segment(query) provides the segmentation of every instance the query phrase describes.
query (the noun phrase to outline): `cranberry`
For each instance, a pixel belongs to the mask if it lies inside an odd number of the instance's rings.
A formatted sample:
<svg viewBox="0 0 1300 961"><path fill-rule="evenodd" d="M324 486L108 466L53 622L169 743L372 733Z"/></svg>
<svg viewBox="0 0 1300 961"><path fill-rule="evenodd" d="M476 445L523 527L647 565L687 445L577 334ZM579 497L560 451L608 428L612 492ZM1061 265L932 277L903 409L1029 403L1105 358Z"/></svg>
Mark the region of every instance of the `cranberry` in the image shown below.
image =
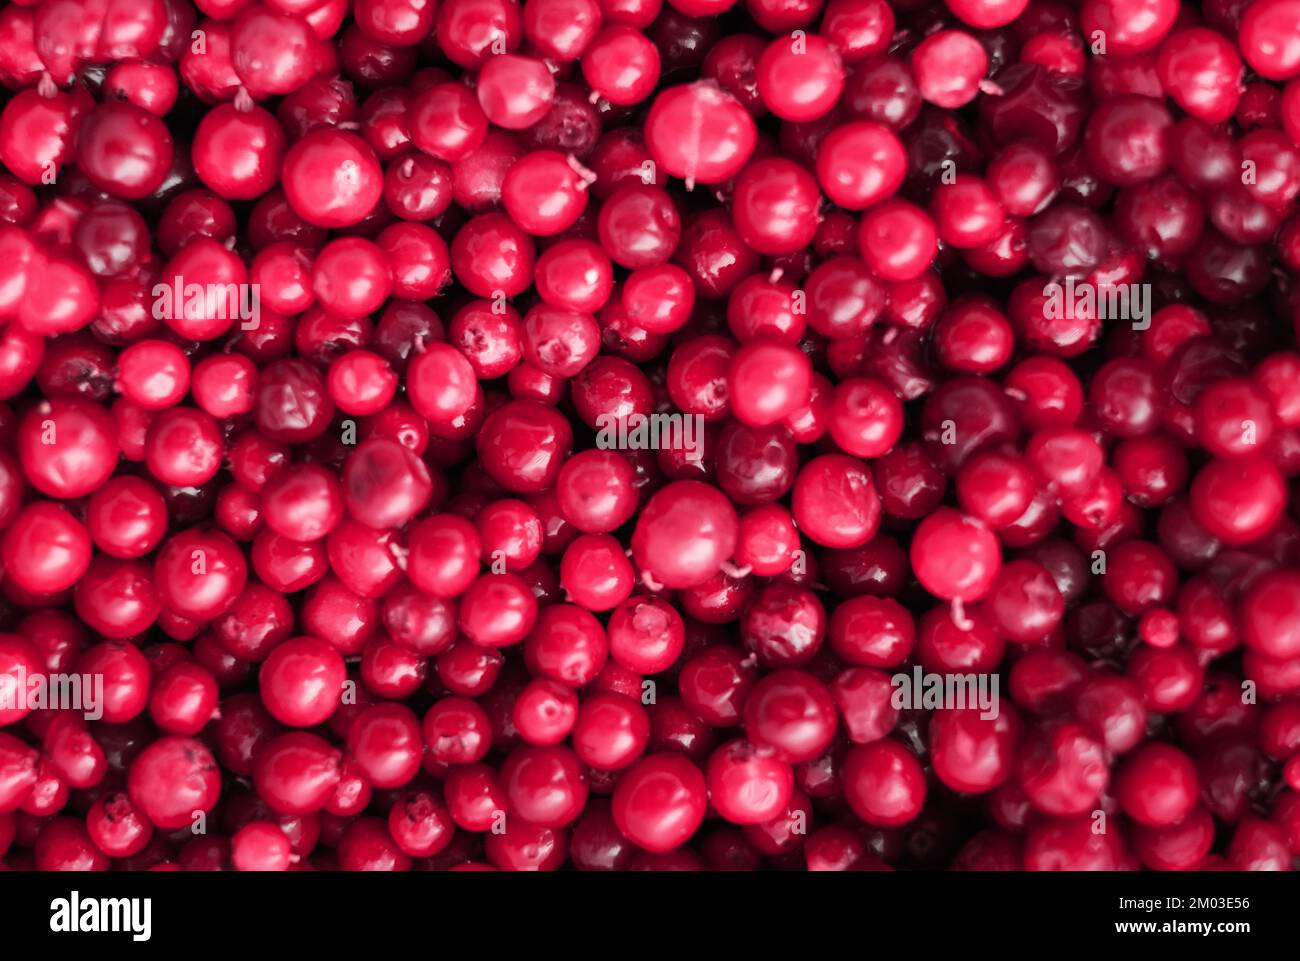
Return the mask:
<svg viewBox="0 0 1300 961"><path fill-rule="evenodd" d="M620 832L639 847L652 852L666 852L678 847L696 832L704 819L708 792L704 775L686 758L670 753L658 753L643 758L626 771L619 780L613 796L612 814Z"/></svg>
<svg viewBox="0 0 1300 961"><path fill-rule="evenodd" d="M173 142L167 127L157 116L131 103L110 101L98 106L80 122L77 137L77 162L79 168L95 187L123 200L139 200L154 192L162 184L172 160Z"/></svg>
<svg viewBox="0 0 1300 961"><path fill-rule="evenodd" d="M956 109L971 101L979 91L979 84L988 69L988 58L983 46L970 34L960 30L945 30L929 35L913 50L911 64L921 96L927 101L945 109Z"/></svg>
<svg viewBox="0 0 1300 961"><path fill-rule="evenodd" d="M1138 823L1152 827L1165 827L1181 821L1196 804L1199 788L1195 767L1191 759L1176 749L1156 742L1139 748L1127 759L1116 780L1116 794L1122 809Z"/></svg>
<svg viewBox="0 0 1300 961"><path fill-rule="evenodd" d="M347 738L349 752L369 782L378 788L393 788L409 783L418 771L422 744L418 719L409 709L397 704L383 704L365 709L351 724Z"/></svg>
<svg viewBox="0 0 1300 961"><path fill-rule="evenodd" d="M179 487L198 487L213 479L220 468L223 450L220 428L214 418L202 411L186 407L177 407L162 412L152 420L145 438L145 463L151 475L164 483Z"/></svg>
<svg viewBox="0 0 1300 961"><path fill-rule="evenodd" d="M778 158L771 158L750 164L737 180L733 201L733 217L742 239L754 250L769 255L793 252L810 244L817 227L817 211L820 200L816 182L810 173L791 161Z"/></svg>
<svg viewBox="0 0 1300 961"><path fill-rule="evenodd" d="M1112 871L1121 867L1119 843L1109 835L1096 833L1093 829L1094 819L1089 814L1070 817L1047 818L1036 822L1027 835L1024 856L1024 865L1027 870Z"/></svg>
<svg viewBox="0 0 1300 961"><path fill-rule="evenodd" d="M1178 12L1176 4L1160 0L1088 0L1081 12L1081 25L1085 35L1092 35L1095 30L1102 30L1107 38L1108 52L1123 56L1145 52L1157 46L1173 25Z"/></svg>
<svg viewBox="0 0 1300 961"><path fill-rule="evenodd" d="M737 824L760 824L773 818L785 810L793 792L794 776L790 765L763 754L741 739L719 747L710 757L706 772L711 803L727 821Z"/></svg>
<svg viewBox="0 0 1300 961"><path fill-rule="evenodd" d="M1047 570L1040 564L1026 559L1008 562L998 573L984 602L995 628L1009 640L1024 644L1042 642L1060 624L1064 615L1064 600Z"/></svg>
<svg viewBox="0 0 1300 961"><path fill-rule="evenodd" d="M855 814L868 824L883 827L902 825L914 820L921 813L926 794L926 786L920 763L902 745L888 738L870 743L855 745L848 752L844 760L842 775L846 800Z"/></svg>
<svg viewBox="0 0 1300 961"><path fill-rule="evenodd" d="M85 496L100 487L113 472L119 451L115 430L109 416L98 404L74 398L58 398L33 408L21 422L18 429L18 452L25 476L39 490L51 496L69 498Z"/></svg>
<svg viewBox="0 0 1300 961"><path fill-rule="evenodd" d="M714 84L699 83L666 89L656 97L646 120L646 142L653 157L671 175L685 179L688 184L723 182L738 172L755 148L756 132L753 120L741 104ZM769 77L778 83L781 66L776 62L769 67ZM828 44L822 58L836 58ZM828 86L815 94L824 101L829 90ZM837 62L826 82L838 72ZM837 89L829 96L832 103L838 93Z"/></svg>
<svg viewBox="0 0 1300 961"><path fill-rule="evenodd" d="M1017 767L1018 782L1036 808L1046 813L1059 816L1080 814L1091 811L1095 807L1099 795L1108 784L1109 776L1102 745L1080 726L1069 721L1048 725L1031 733Z"/></svg>
<svg viewBox="0 0 1300 961"><path fill-rule="evenodd" d="M254 400L253 416L259 430L270 439L287 443L302 443L317 438L328 428L334 405L328 394L324 378L316 368L301 360L287 359L274 362L262 370Z"/></svg>
<svg viewBox="0 0 1300 961"><path fill-rule="evenodd" d="M37 594L54 593L68 589L78 582L86 572L91 560L91 538L85 527L63 508L51 502L36 502L23 509L5 532L0 548L7 574L19 587Z"/></svg>
<svg viewBox="0 0 1300 961"><path fill-rule="evenodd" d="M576 755L566 747L521 746L512 751L503 763L500 772L503 789L514 811L529 822L543 827L558 828L571 823L581 811L587 799L588 788Z"/></svg>
<svg viewBox="0 0 1300 961"><path fill-rule="evenodd" d="M916 280L928 269L936 251L938 237L934 223L923 210L903 201L893 201L879 206L864 216L859 229L858 240L863 261L881 278L895 282Z"/></svg>
<svg viewBox="0 0 1300 961"><path fill-rule="evenodd" d="M983 792L991 790L1008 781L1014 773L1013 759L1020 742L1021 726L1018 715L1004 706L996 717L989 717L975 708L947 710L934 714L929 731L936 775L951 789L966 792Z"/></svg>
<svg viewBox="0 0 1300 961"><path fill-rule="evenodd" d="M505 54L489 58L479 72L477 96L487 118L500 127L512 130L520 130L531 126L543 117L550 108L555 96L555 82L550 72L542 61L528 57Z"/></svg>
<svg viewBox="0 0 1300 961"><path fill-rule="evenodd" d="M457 232L451 246L451 265L458 280L477 296L487 298L514 296L524 291L532 281L535 253L533 243L523 231L503 214L489 213L473 219Z"/></svg>
<svg viewBox="0 0 1300 961"><path fill-rule="evenodd" d="M1128 94L1102 103L1089 121L1084 140L1087 155L1098 175L1109 182L1121 186L1134 185L1153 178L1163 172L1169 162L1169 131L1171 119L1168 113L1156 100Z"/></svg>
<svg viewBox="0 0 1300 961"><path fill-rule="evenodd" d="M1294 5L1285 0L1268 0L1246 10L1240 24L1239 40L1243 56L1253 69L1262 76L1274 80L1287 80L1300 73L1300 37L1295 30Z"/></svg>
<svg viewBox="0 0 1300 961"><path fill-rule="evenodd" d="M801 31L791 38L772 41L756 63L757 89L765 105L781 119L796 122L812 121L827 114L834 105L844 87L844 72L840 55L831 42L819 34L806 35Z"/></svg>
<svg viewBox="0 0 1300 961"><path fill-rule="evenodd" d="M285 194L292 209L307 222L321 227L338 228L355 224L368 214L379 200L382 192L382 172L371 147L354 134L327 126L314 129L293 144L285 155L282 172Z"/></svg>
<svg viewBox="0 0 1300 961"><path fill-rule="evenodd" d="M215 193L226 199L250 200L260 197L278 181L286 143L282 129L270 113L260 108L242 111L229 104L221 104L205 115L196 132L191 151L198 177Z"/></svg>
<svg viewBox="0 0 1300 961"><path fill-rule="evenodd" d="M585 609L569 604L553 604L540 612L533 630L525 640L524 657L532 672L575 687L586 685L599 673L608 655L608 642L602 625Z"/></svg>
<svg viewBox="0 0 1300 961"><path fill-rule="evenodd" d="M81 581L76 586L73 597L74 606L82 620L102 635L112 638L127 638L139 635L155 622L160 613L161 605L152 583L148 566L140 561L119 560L100 557L92 561Z"/></svg>
<svg viewBox="0 0 1300 961"><path fill-rule="evenodd" d="M1191 507L1196 521L1210 534L1229 544L1247 543L1266 534L1277 521L1283 508L1285 488L1277 468L1270 462L1257 457L1233 460L1213 460L1202 468L1194 478L1191 490Z"/></svg>
<svg viewBox="0 0 1300 961"><path fill-rule="evenodd" d="M780 422L806 404L811 387L811 368L805 355L791 344L764 339L756 339L742 346L732 358L727 380L728 396L739 420L751 426L760 427Z"/></svg>
<svg viewBox="0 0 1300 961"><path fill-rule="evenodd" d="M177 736L166 736L150 744L131 763L128 775L128 790L132 804L158 829L169 830L191 826L195 815L209 812L216 806L222 778L215 760L206 747L193 739Z"/></svg>
<svg viewBox="0 0 1300 961"><path fill-rule="evenodd" d="M1162 86L1184 109L1208 123L1221 123L1233 115L1239 98L1242 66L1240 55L1231 43L1218 32L1199 27L1172 33L1160 47L1157 68Z"/></svg>
<svg viewBox="0 0 1300 961"><path fill-rule="evenodd" d="M728 560L734 551L737 535L737 519L734 509L717 489L697 481L679 481L661 489L649 501L639 517L632 539L633 556L641 570L664 586L676 589L700 585Z"/></svg>
<svg viewBox="0 0 1300 961"><path fill-rule="evenodd" d="M632 698L613 692L594 694L579 706L572 733L574 749L580 760L598 770L620 770L632 764L646 749L650 736L650 719L646 711Z"/></svg>
<svg viewBox="0 0 1300 961"><path fill-rule="evenodd" d="M827 547L838 548L858 547L868 542L878 530L880 521L880 501L870 474L861 462L842 454L828 454L808 462L800 472L794 486L793 511L796 522L811 539Z"/></svg>
<svg viewBox="0 0 1300 961"><path fill-rule="evenodd" d="M751 740L760 748L772 748L777 758L792 763L808 761L818 756L829 746L838 726L834 703L828 690L811 676L799 671L776 671L755 685L746 700L745 727Z"/></svg>
<svg viewBox="0 0 1300 961"><path fill-rule="evenodd" d="M950 509L940 509L921 523L912 542L911 553L913 566L922 585L936 596L960 602L980 599L988 592L1001 566L1001 557L996 538L977 521Z"/></svg>
<svg viewBox="0 0 1300 961"><path fill-rule="evenodd" d="M370 314L379 308L393 291L395 284L394 275L398 253L395 249L383 250L374 242L358 237L347 237L332 241L317 252L312 273L312 288L318 304L333 315L346 319L354 319ZM446 252L442 256L445 272ZM399 289L398 293L410 293Z"/></svg>
<svg viewBox="0 0 1300 961"><path fill-rule="evenodd" d="M652 93L660 73L660 56L658 48L642 33L628 26L610 26L594 36L586 46L581 63L583 75L592 90L614 105L627 106L641 102Z"/></svg>
<svg viewBox="0 0 1300 961"><path fill-rule="evenodd" d="M126 858L138 854L148 846L153 834L153 827L124 791L102 795L92 806L86 817L86 830L95 846L110 857Z"/></svg>
<svg viewBox="0 0 1300 961"><path fill-rule="evenodd" d="M582 214L587 202L587 184L582 176L580 167L558 151L539 150L525 155L513 164L502 182L501 195L504 206L515 223L534 236L548 236L564 232L575 223Z"/></svg>
<svg viewBox="0 0 1300 961"><path fill-rule="evenodd" d="M176 535L164 543L155 561L154 581L164 608L175 614L201 621L210 620L228 609L236 600L247 580L247 566L242 551L231 539L215 531L190 530Z"/></svg>
<svg viewBox="0 0 1300 961"><path fill-rule="evenodd" d="M179 663L160 673L154 682L150 700L150 713L156 725L166 733L187 736L196 735L215 715L218 697L217 682L210 672L197 664Z"/></svg>

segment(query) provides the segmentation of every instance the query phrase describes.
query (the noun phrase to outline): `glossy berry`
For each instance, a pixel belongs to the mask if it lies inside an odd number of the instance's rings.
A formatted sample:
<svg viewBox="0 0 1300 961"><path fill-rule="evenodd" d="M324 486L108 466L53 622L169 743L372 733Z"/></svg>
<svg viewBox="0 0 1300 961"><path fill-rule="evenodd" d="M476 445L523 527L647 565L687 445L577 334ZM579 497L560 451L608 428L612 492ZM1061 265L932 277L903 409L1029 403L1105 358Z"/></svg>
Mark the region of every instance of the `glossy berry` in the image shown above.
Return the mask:
<svg viewBox="0 0 1300 961"><path fill-rule="evenodd" d="M669 752L646 756L622 775L614 791L612 813L619 830L634 843L648 851L663 852L678 847L692 836L703 822L707 801L707 785L703 774L686 758Z"/></svg>
<svg viewBox="0 0 1300 961"><path fill-rule="evenodd" d="M995 537L977 521L950 509L941 509L921 523L912 542L911 552L914 568L923 586L938 597L960 601L977 600L987 592L1001 565L1000 553Z"/></svg>
<svg viewBox="0 0 1300 961"><path fill-rule="evenodd" d="M632 539L632 552L639 568L662 585L672 588L690 587L702 583L717 571L734 551L737 534L737 519L734 509L717 489L697 481L679 481L657 492L640 515Z"/></svg>
<svg viewBox="0 0 1300 961"><path fill-rule="evenodd" d="M941 108L956 109L971 101L979 91L979 84L987 69L987 56L979 41L965 31L949 30L935 33L925 38L912 53L912 67L921 96L927 101Z"/></svg>
<svg viewBox="0 0 1300 961"><path fill-rule="evenodd" d="M131 763L128 775L128 790L132 803L158 830L171 830L189 826L195 812L209 812L217 803L221 780L217 764L207 749L197 741L183 737L169 736L156 741L144 749Z"/></svg>
<svg viewBox="0 0 1300 961"><path fill-rule="evenodd" d="M786 121L803 122L814 120L828 113L838 98L844 86L844 72L840 55L827 39L818 34L806 35L801 32L790 37L773 40L755 65L758 89L763 101L774 114Z"/></svg>
<svg viewBox="0 0 1300 961"><path fill-rule="evenodd" d="M646 142L653 157L670 174L692 183L719 183L738 173L753 151L756 140L755 126L747 111L735 99L712 84L700 82L692 85L671 87L656 96L646 121Z"/></svg>
<svg viewBox="0 0 1300 961"><path fill-rule="evenodd" d="M921 811L926 795L925 781L919 762L897 742L886 739L852 747L845 757L842 774L846 799L855 813L866 823L886 827L904 824L914 819Z"/></svg>

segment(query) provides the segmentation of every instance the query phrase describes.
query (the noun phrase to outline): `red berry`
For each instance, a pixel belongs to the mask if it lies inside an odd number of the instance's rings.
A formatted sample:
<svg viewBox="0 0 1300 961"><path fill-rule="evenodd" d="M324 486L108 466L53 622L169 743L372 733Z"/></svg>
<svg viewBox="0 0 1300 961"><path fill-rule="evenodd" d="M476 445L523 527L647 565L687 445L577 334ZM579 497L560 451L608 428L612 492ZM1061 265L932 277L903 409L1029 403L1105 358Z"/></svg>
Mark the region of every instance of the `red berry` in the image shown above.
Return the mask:
<svg viewBox="0 0 1300 961"><path fill-rule="evenodd" d="M884 827L906 824L916 818L921 812L927 794L923 772L917 759L897 742L886 739L853 746L845 756L842 773L845 797L854 813L868 824Z"/></svg>
<svg viewBox="0 0 1300 961"><path fill-rule="evenodd" d="M612 813L619 830L631 841L647 851L664 852L678 847L695 833L703 821L707 804L707 788L704 776L689 760L676 754L660 753L647 756L628 769L621 777L614 791Z"/></svg>

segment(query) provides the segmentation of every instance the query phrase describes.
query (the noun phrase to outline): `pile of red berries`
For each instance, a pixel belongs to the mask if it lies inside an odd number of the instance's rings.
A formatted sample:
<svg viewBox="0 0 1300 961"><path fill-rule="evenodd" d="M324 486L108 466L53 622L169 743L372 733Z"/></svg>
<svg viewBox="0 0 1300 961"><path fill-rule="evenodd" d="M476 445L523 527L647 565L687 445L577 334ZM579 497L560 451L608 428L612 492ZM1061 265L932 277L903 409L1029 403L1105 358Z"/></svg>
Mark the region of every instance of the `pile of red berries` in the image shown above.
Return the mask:
<svg viewBox="0 0 1300 961"><path fill-rule="evenodd" d="M1300 0L762 0L51 0L15 0L0 15L0 562L0 865L44 869L888 869L1288 869L1300 852L1300 525L1288 508L1300 465ZM970 679L991 704L899 697L926 677ZM626 430L652 422L678 425L650 446Z"/></svg>

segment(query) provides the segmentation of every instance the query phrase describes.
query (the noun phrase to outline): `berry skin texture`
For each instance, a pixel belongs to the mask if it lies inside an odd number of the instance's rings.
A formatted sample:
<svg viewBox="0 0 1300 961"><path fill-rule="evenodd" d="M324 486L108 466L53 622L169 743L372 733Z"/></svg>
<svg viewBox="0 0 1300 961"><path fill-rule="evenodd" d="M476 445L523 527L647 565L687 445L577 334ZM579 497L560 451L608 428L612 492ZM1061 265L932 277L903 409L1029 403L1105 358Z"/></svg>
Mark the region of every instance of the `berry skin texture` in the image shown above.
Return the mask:
<svg viewBox="0 0 1300 961"><path fill-rule="evenodd" d="M639 568L666 588L679 589L699 585L712 576L733 553L737 536L737 518L734 508L716 489L697 481L679 481L657 492L640 514L632 539L632 554Z"/></svg>
<svg viewBox="0 0 1300 961"><path fill-rule="evenodd" d="M1220 34L1206 28L1193 28L1172 33L1160 47L1157 68L1161 84L1169 95L1184 109L1208 123L1220 123L1232 116L1240 99L1242 68L1241 57L1231 42Z"/></svg>
<svg viewBox="0 0 1300 961"><path fill-rule="evenodd" d="M719 747L710 757L706 771L711 805L728 821L735 824L759 824L772 819L786 808L794 788L794 774L789 764L763 755L742 739Z"/></svg>
<svg viewBox="0 0 1300 961"><path fill-rule="evenodd" d="M134 104L109 102L95 109L83 120L78 130L77 145L77 165L94 186L124 200L141 200L161 185L172 160L173 145L170 133L162 120Z"/></svg>
<svg viewBox="0 0 1300 961"><path fill-rule="evenodd" d="M477 97L486 117L499 127L512 130L526 129L542 118L550 108L555 96L555 81L543 62L535 59L508 54L490 58L479 72Z"/></svg>
<svg viewBox="0 0 1300 961"><path fill-rule="evenodd" d="M85 497L101 486L113 472L119 452L116 430L108 413L97 404L72 398L54 400L31 411L18 426L18 454L27 480L42 493L59 498Z"/></svg>
<svg viewBox="0 0 1300 961"><path fill-rule="evenodd" d="M1199 788L1196 770L1191 758L1174 748L1156 743L1141 746L1127 759L1116 780L1116 795L1123 810L1138 823L1152 827L1165 827L1181 821L1196 804Z"/></svg>
<svg viewBox="0 0 1300 961"><path fill-rule="evenodd" d="M379 788L399 787L409 783L418 770L422 744L418 719L410 709L398 704L382 705L366 708L354 721L348 731L348 751L370 783Z"/></svg>
<svg viewBox="0 0 1300 961"><path fill-rule="evenodd" d="M924 520L918 529L912 543L911 552L913 567L923 586L940 598L959 601L977 600L987 593L1001 565L1000 551L995 537L979 522L950 509L941 509Z"/></svg>
<svg viewBox="0 0 1300 961"><path fill-rule="evenodd" d="M1012 22L1024 12L1028 4L1025 0L947 0L946 5L954 15L970 26L982 29L990 29L1000 27Z"/></svg>
<svg viewBox="0 0 1300 961"><path fill-rule="evenodd" d="M759 94L770 110L783 120L794 122L813 121L827 114L834 105L844 87L844 72L840 55L828 40L818 34L806 35L801 33L789 38L774 40L761 55L755 67Z"/></svg>
<svg viewBox="0 0 1300 961"><path fill-rule="evenodd" d="M938 239L934 223L923 210L903 201L891 201L873 209L865 215L860 223L858 242L862 259L876 275L887 281L898 282L915 280L927 270L936 252Z"/></svg>
<svg viewBox="0 0 1300 961"><path fill-rule="evenodd" d="M894 132L884 125L858 121L837 126L822 141L816 162L817 175L822 188L835 204L852 210L865 209L893 195L902 184L906 173L906 155L902 144Z"/></svg>
<svg viewBox="0 0 1300 961"><path fill-rule="evenodd" d="M1081 9L1081 26L1085 36L1093 36L1095 30L1103 31L1107 41L1107 53L1118 56L1127 56L1142 53L1155 48L1173 26L1178 13L1177 4L1168 0L1088 0Z"/></svg>
<svg viewBox="0 0 1300 961"><path fill-rule="evenodd" d="M987 71L988 61L984 49L974 37L962 31L948 30L929 35L912 53L912 67L921 96L928 102L945 109L956 109L970 102L978 93L980 80Z"/></svg>
<svg viewBox="0 0 1300 961"><path fill-rule="evenodd" d="M796 480L793 495L793 511L796 522L809 538L825 547L846 549L860 547L874 536L880 525L880 499L871 476L862 462L845 455L827 454L806 464Z"/></svg>
<svg viewBox="0 0 1300 961"><path fill-rule="evenodd" d="M778 759L793 763L811 760L823 752L835 735L838 725L834 704L826 688L809 675L796 671L779 671L767 676L750 691L746 704L745 727L750 738L760 748L771 748Z"/></svg>
<svg viewBox="0 0 1300 961"><path fill-rule="evenodd" d="M920 763L902 745L888 739L852 747L845 757L843 771L845 797L855 814L868 824L883 827L892 827L908 823L920 814L926 795L926 786Z"/></svg>
<svg viewBox="0 0 1300 961"><path fill-rule="evenodd" d="M22 588L37 594L58 592L73 587L85 573L91 561L91 540L86 528L62 507L52 502L36 502L24 509L5 533L0 548L9 577Z"/></svg>
<svg viewBox="0 0 1300 961"><path fill-rule="evenodd" d="M195 812L209 812L216 805L221 783L221 777L216 762L207 748L197 741L183 737L169 736L156 741L145 749L131 764L128 775L128 790L132 802L158 830L172 830L190 826Z"/></svg>
<svg viewBox="0 0 1300 961"><path fill-rule="evenodd" d="M346 672L342 657L330 646L314 638L302 637L284 642L273 649L260 668L259 685L262 700L270 714L282 723L292 726L311 727L324 722L333 714L339 705Z"/></svg>
<svg viewBox="0 0 1300 961"><path fill-rule="evenodd" d="M198 128L192 148L196 171L203 182L222 198L234 200L250 200L258 198L277 183L286 146L286 139L282 129L269 112L257 107L243 113L230 104L221 104L205 115Z"/></svg>
<svg viewBox="0 0 1300 961"><path fill-rule="evenodd" d="M704 818L707 802L707 787L704 775L686 758L670 753L658 753L643 758L624 773L615 788L612 804L613 817L621 833L641 848L656 853L669 851L681 845L697 831Z"/></svg>
<svg viewBox="0 0 1300 961"><path fill-rule="evenodd" d="M805 355L791 344L766 339L755 339L738 350L732 359L728 373L728 395L739 420L753 428L775 424L790 416L806 404L811 388L812 370Z"/></svg>
<svg viewBox="0 0 1300 961"><path fill-rule="evenodd" d="M1249 65L1260 75L1270 80L1288 80L1300 74L1300 32L1296 27L1295 15L1298 9L1296 4L1287 0L1268 0L1250 7L1242 17L1238 37L1244 57Z"/></svg>
<svg viewBox="0 0 1300 961"><path fill-rule="evenodd" d="M1013 760L1020 742L1022 726L1017 715L1004 706L996 718L985 717L975 708L942 711L933 716L930 729L930 737L933 748L936 774L943 783L954 790L969 793L981 793L998 787L1010 780L1014 770Z"/></svg>
<svg viewBox="0 0 1300 961"><path fill-rule="evenodd" d="M1080 726L1069 722L1038 730L1030 735L1020 756L1017 771L1018 783L1035 807L1045 813L1058 816L1077 815L1092 810L1109 780L1103 747Z"/></svg>
<svg viewBox="0 0 1300 961"><path fill-rule="evenodd" d="M291 842L278 825L268 821L253 821L240 828L231 839L231 860L237 871L287 871L293 859Z"/></svg>
<svg viewBox="0 0 1300 961"><path fill-rule="evenodd" d="M668 88L656 96L646 121L645 138L652 157L669 174L692 183L714 184L724 181L738 173L753 152L757 136L753 121L742 105L715 85L703 82Z"/></svg>
<svg viewBox="0 0 1300 961"><path fill-rule="evenodd" d="M1242 601L1241 608L1242 640L1249 647L1267 656L1281 660L1289 660L1300 655L1300 634L1296 634L1300 623L1295 605L1299 597L1300 581L1293 572L1271 571L1261 576L1249 589Z"/></svg>
<svg viewBox="0 0 1300 961"><path fill-rule="evenodd" d="M733 200L733 216L739 233L747 245L759 253L773 255L793 252L807 246L812 240L817 229L820 198L816 182L809 173L797 164L777 158L751 163L738 179Z"/></svg>
<svg viewBox="0 0 1300 961"><path fill-rule="evenodd" d="M293 210L307 222L321 227L334 228L351 226L366 216L380 198L382 190L382 171L370 146L357 135L327 127L315 129L293 144L286 153L281 176L286 197Z"/></svg>
<svg viewBox="0 0 1300 961"><path fill-rule="evenodd" d="M1242 544L1254 540L1273 527L1283 510L1285 499L1285 485L1275 466L1271 462L1256 457L1233 460L1214 460L1205 465L1193 479L1190 501L1195 519L1209 533L1228 544Z"/></svg>

